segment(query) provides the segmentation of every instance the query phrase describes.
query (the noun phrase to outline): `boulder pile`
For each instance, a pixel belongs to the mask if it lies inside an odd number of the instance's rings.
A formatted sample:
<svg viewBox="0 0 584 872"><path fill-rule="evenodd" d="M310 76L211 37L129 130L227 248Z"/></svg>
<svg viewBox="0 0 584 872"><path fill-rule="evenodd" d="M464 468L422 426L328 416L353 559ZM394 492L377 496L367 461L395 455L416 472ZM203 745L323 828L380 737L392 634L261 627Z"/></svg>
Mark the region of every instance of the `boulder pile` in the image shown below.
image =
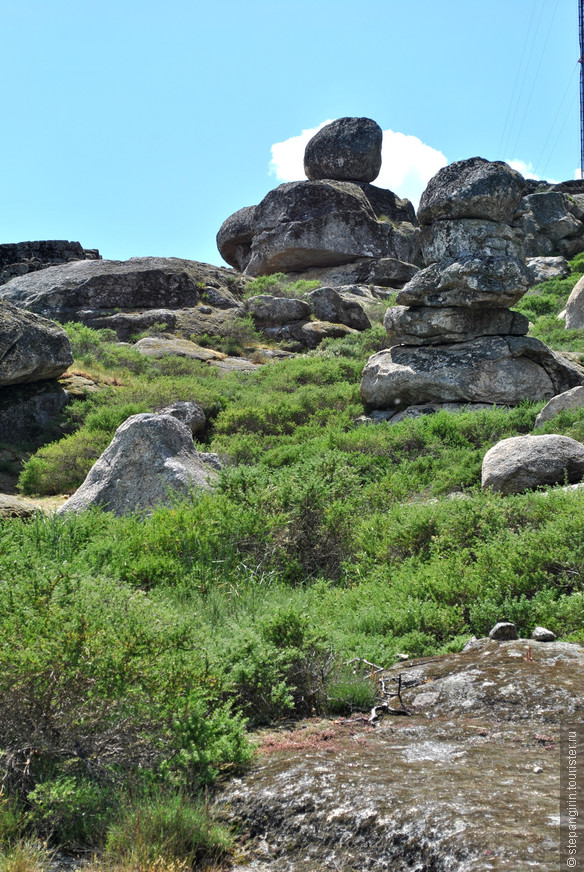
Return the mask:
<svg viewBox="0 0 584 872"><path fill-rule="evenodd" d="M341 118L324 127L307 143L304 162L308 181L286 183L269 192L259 205L241 209L229 217L220 228L217 238L219 252L229 264L249 276L265 275L280 271L290 273L317 269L321 270L359 262L360 273L376 276L379 284L390 285L421 262L419 235L414 209L410 201L398 198L393 192L373 186L371 182L377 177L381 164L382 130L373 120L365 118ZM326 280L326 273L318 277Z"/></svg>
<svg viewBox="0 0 584 872"><path fill-rule="evenodd" d="M376 408L399 410L415 404L468 403L515 405L525 399L535 401L550 397L583 383L584 372L538 340L526 336L529 323L524 316L507 308L515 304L529 287L530 279L525 263L521 232L513 226L526 184L521 175L502 162L489 162L477 157L455 163L439 171L425 188L418 213L425 266L399 292L396 306L389 309L384 322L392 347L372 356L364 369L361 388L365 403Z"/></svg>

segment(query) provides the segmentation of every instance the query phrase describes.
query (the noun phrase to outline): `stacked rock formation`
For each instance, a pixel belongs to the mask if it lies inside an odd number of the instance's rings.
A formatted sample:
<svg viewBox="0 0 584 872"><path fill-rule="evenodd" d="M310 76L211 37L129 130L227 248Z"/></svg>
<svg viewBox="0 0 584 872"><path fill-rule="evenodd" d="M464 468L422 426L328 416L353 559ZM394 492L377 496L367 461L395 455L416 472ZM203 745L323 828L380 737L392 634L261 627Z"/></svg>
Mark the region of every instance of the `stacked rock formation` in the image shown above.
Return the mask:
<svg viewBox="0 0 584 872"><path fill-rule="evenodd" d="M226 220L218 231L217 244L222 257L232 266L250 276L264 275L280 271L290 273L357 263L360 271L344 283L363 281L389 285L401 280L399 287L415 270L411 265L421 265L421 255L416 217L411 201L400 199L391 191L375 187L371 183L378 175L381 164L382 129L368 118L342 118L326 126L315 135L306 147L304 164L308 181L286 183L269 192L259 205L241 209Z"/></svg>
<svg viewBox="0 0 584 872"><path fill-rule="evenodd" d="M393 347L370 358L364 370L361 389L365 403L379 409L402 409L410 405L449 403L478 403L514 405L525 399L536 401L549 397L582 383L584 372L536 339L527 337L528 321L524 316L508 309L522 297L529 285L520 232L512 225L526 184L521 175L502 162L491 163L481 158L471 158L443 168L430 182L421 199L418 215L422 227L421 240L426 265L398 294L396 306L389 309L384 323Z"/></svg>

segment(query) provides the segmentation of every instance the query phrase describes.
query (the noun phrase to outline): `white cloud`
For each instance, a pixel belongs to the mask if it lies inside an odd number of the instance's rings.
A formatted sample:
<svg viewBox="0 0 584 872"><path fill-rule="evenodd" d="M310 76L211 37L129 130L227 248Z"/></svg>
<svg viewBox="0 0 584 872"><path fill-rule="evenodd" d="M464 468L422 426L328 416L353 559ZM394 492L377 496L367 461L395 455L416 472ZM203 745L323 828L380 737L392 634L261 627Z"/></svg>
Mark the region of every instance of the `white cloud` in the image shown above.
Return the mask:
<svg viewBox="0 0 584 872"><path fill-rule="evenodd" d="M574 170L574 174L573 178L577 180L581 180L583 178L582 173L582 169L579 167Z"/></svg>
<svg viewBox="0 0 584 872"><path fill-rule="evenodd" d="M383 132L382 165L380 173L374 184L380 187L389 188L400 196L409 198L417 208L421 194L432 176L442 167L447 165L448 161L441 152L423 143L419 138L390 130ZM281 182L301 180L305 179L303 161L305 146L315 133L331 121L327 120L315 128L303 130L301 134L272 145L271 150L270 172Z"/></svg>

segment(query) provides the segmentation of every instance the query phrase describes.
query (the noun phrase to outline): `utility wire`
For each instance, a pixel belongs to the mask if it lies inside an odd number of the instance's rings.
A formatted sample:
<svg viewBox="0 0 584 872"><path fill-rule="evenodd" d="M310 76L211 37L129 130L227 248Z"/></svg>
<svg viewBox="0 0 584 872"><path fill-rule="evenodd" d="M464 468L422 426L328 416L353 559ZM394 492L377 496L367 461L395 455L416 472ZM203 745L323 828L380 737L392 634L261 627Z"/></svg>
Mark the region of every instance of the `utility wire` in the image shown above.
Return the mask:
<svg viewBox="0 0 584 872"><path fill-rule="evenodd" d="M523 130L524 124L541 67L546 51L552 29L559 4L559 0L556 0L556 4L552 14L551 20L548 28L547 35L543 44L537 68L532 80L531 88L525 106L523 114L512 152L512 157L516 154L521 134Z"/></svg>
<svg viewBox="0 0 584 872"><path fill-rule="evenodd" d="M542 172L542 176L545 176L547 168L554 154L559 141L562 135L567 122L572 113L574 105L579 96L576 92L571 102L567 113L557 135L546 163L543 168Z"/></svg>
<svg viewBox="0 0 584 872"><path fill-rule="evenodd" d="M508 105L507 113L499 147L499 155L503 153L502 147L504 142L511 113L511 109L514 103L519 77L522 67L529 36L533 22L536 7L535 4L532 8L530 20L525 37L519 65L516 73L510 101Z"/></svg>
<svg viewBox="0 0 584 872"><path fill-rule="evenodd" d="M556 129L556 125L568 94L571 90L573 88L574 74L578 68L578 63L577 61L574 67L570 74L569 80L557 110L549 128L547 136L537 160L534 166L534 172L536 172L541 165L545 154L548 143L553 133ZM549 163L549 156L546 163Z"/></svg>

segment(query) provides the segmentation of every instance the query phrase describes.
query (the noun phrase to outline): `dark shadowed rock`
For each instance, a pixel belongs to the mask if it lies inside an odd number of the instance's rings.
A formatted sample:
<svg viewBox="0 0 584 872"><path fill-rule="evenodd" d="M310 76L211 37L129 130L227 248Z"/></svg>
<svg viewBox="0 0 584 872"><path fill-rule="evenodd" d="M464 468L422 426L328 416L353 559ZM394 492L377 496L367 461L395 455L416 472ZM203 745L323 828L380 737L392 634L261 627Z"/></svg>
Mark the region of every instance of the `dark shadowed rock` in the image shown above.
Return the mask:
<svg viewBox="0 0 584 872"><path fill-rule="evenodd" d="M426 225L438 220L454 218L481 218L510 224L524 192L524 178L504 162L490 162L478 156L465 160L456 162L443 168L431 179L422 195L418 211L418 219L422 225Z"/></svg>
<svg viewBox="0 0 584 872"><path fill-rule="evenodd" d="M489 307L511 307L523 296L529 285L529 278L527 267L522 259L510 257L461 258L442 269L440 265L434 264L418 272L403 288L397 296L397 303L402 305L435 307L450 306L466 306L474 308Z"/></svg>
<svg viewBox="0 0 584 872"><path fill-rule="evenodd" d="M170 503L174 497L187 495L193 488L209 490L217 475L212 467L202 461L194 447L190 430L171 415L158 415L145 413L128 418L117 430L111 443L92 468L84 482L71 498L59 509L59 513L83 511L94 506L99 506L117 515L149 510L158 505Z"/></svg>
<svg viewBox="0 0 584 872"><path fill-rule="evenodd" d="M250 298L245 306L256 324L264 326L276 326L298 321L303 321L310 317L311 311L310 305L306 301L263 294Z"/></svg>
<svg viewBox="0 0 584 872"><path fill-rule="evenodd" d="M58 436L58 423L60 415L70 398L66 390L55 379L38 382L6 386L0 390L0 441L10 443L20 442L29 443L49 440Z"/></svg>
<svg viewBox="0 0 584 872"><path fill-rule="evenodd" d="M584 213L579 205L567 194L555 191L542 191L525 196L521 202L518 216L516 222L523 236L525 253L527 257L559 255L571 257L584 249Z"/></svg>
<svg viewBox="0 0 584 872"><path fill-rule="evenodd" d="M584 404L584 386L577 386L565 392L553 397L543 408L536 418L534 426L538 427L561 412L570 409L581 408Z"/></svg>
<svg viewBox="0 0 584 872"><path fill-rule="evenodd" d="M225 261L238 270L243 271L249 259L251 244L253 238L255 225L254 221L256 206L242 208L227 218L221 226L216 239L219 252Z"/></svg>
<svg viewBox="0 0 584 872"><path fill-rule="evenodd" d="M291 280L303 279L320 281L322 285L371 285L379 287L396 289L400 288L414 276L419 270L419 266L392 258L358 258L350 263L337 265L329 267L312 267L300 272L290 271L288 275Z"/></svg>
<svg viewBox="0 0 584 872"><path fill-rule="evenodd" d="M316 133L306 146L304 158L304 168L307 178L311 180L328 179L371 182L378 176L381 165L382 131L376 122L367 118L357 118L343 117L329 124Z"/></svg>
<svg viewBox="0 0 584 872"><path fill-rule="evenodd" d="M23 311L0 298L0 386L55 378L61 375L73 361L69 340L64 330L58 325L33 313Z"/></svg>
<svg viewBox="0 0 584 872"><path fill-rule="evenodd" d="M73 260L96 259L100 258L99 252L94 249L84 249L79 242L72 242L64 240L44 240L40 241L32 241L0 244L0 284L7 282L12 278L42 269L52 265L66 263Z"/></svg>
<svg viewBox="0 0 584 872"><path fill-rule="evenodd" d="M482 469L482 486L503 494L519 493L542 486L557 484L580 482L584 476L584 445L566 436L553 435L530 435L503 439L490 449L484 457Z"/></svg>
<svg viewBox="0 0 584 872"><path fill-rule="evenodd" d="M255 232L245 273L254 276L280 271L287 272L338 265L360 258L392 258L409 263L420 262L419 230L407 221L394 225L389 221L379 220L360 186L349 182L327 180L286 183L269 192L255 210Z"/></svg>
<svg viewBox="0 0 584 872"><path fill-rule="evenodd" d="M58 320L76 320L79 310L114 314L117 309L134 311L141 309L179 309L196 305L203 297L205 289L212 285L226 293L237 293L244 283L232 270L177 258L146 257L120 261L80 261L52 267L14 279L0 287L0 296L18 306ZM234 295L234 303L239 302Z"/></svg>
<svg viewBox="0 0 584 872"><path fill-rule="evenodd" d="M344 324L357 330L364 330L371 328L371 322L361 305L356 302L349 302L345 299L334 289L330 287L322 287L307 294L306 298L318 320Z"/></svg>
<svg viewBox="0 0 584 872"><path fill-rule="evenodd" d="M363 371L361 391L365 403L377 409L396 408L423 403L449 402L490 403L505 405L516 405L524 399L535 401L550 397L559 392L557 385L563 385L562 392L584 381L582 369L549 349L538 339L520 336L479 337L473 341L451 345L417 346L398 345L387 351L379 352L370 358Z"/></svg>
<svg viewBox="0 0 584 872"><path fill-rule="evenodd" d="M481 309L470 309L459 307L443 307L439 308L421 307L409 307L398 305L387 308L384 318L384 326L388 335L388 344L424 345L465 342L480 336L495 335L527 335L529 324L528 319L523 315L505 308Z"/></svg>
<svg viewBox="0 0 584 872"><path fill-rule="evenodd" d="M513 622L503 621L498 623L489 631L489 638L496 641L509 641L518 639L518 634L516 625Z"/></svg>
<svg viewBox="0 0 584 872"><path fill-rule="evenodd" d="M173 331L177 323L177 313L169 309L152 309L142 312L120 312L103 315L100 310L78 310L76 314L78 319L95 330L105 328L113 330L116 334L119 340L124 341L130 340L133 336L156 327L165 331Z"/></svg>

